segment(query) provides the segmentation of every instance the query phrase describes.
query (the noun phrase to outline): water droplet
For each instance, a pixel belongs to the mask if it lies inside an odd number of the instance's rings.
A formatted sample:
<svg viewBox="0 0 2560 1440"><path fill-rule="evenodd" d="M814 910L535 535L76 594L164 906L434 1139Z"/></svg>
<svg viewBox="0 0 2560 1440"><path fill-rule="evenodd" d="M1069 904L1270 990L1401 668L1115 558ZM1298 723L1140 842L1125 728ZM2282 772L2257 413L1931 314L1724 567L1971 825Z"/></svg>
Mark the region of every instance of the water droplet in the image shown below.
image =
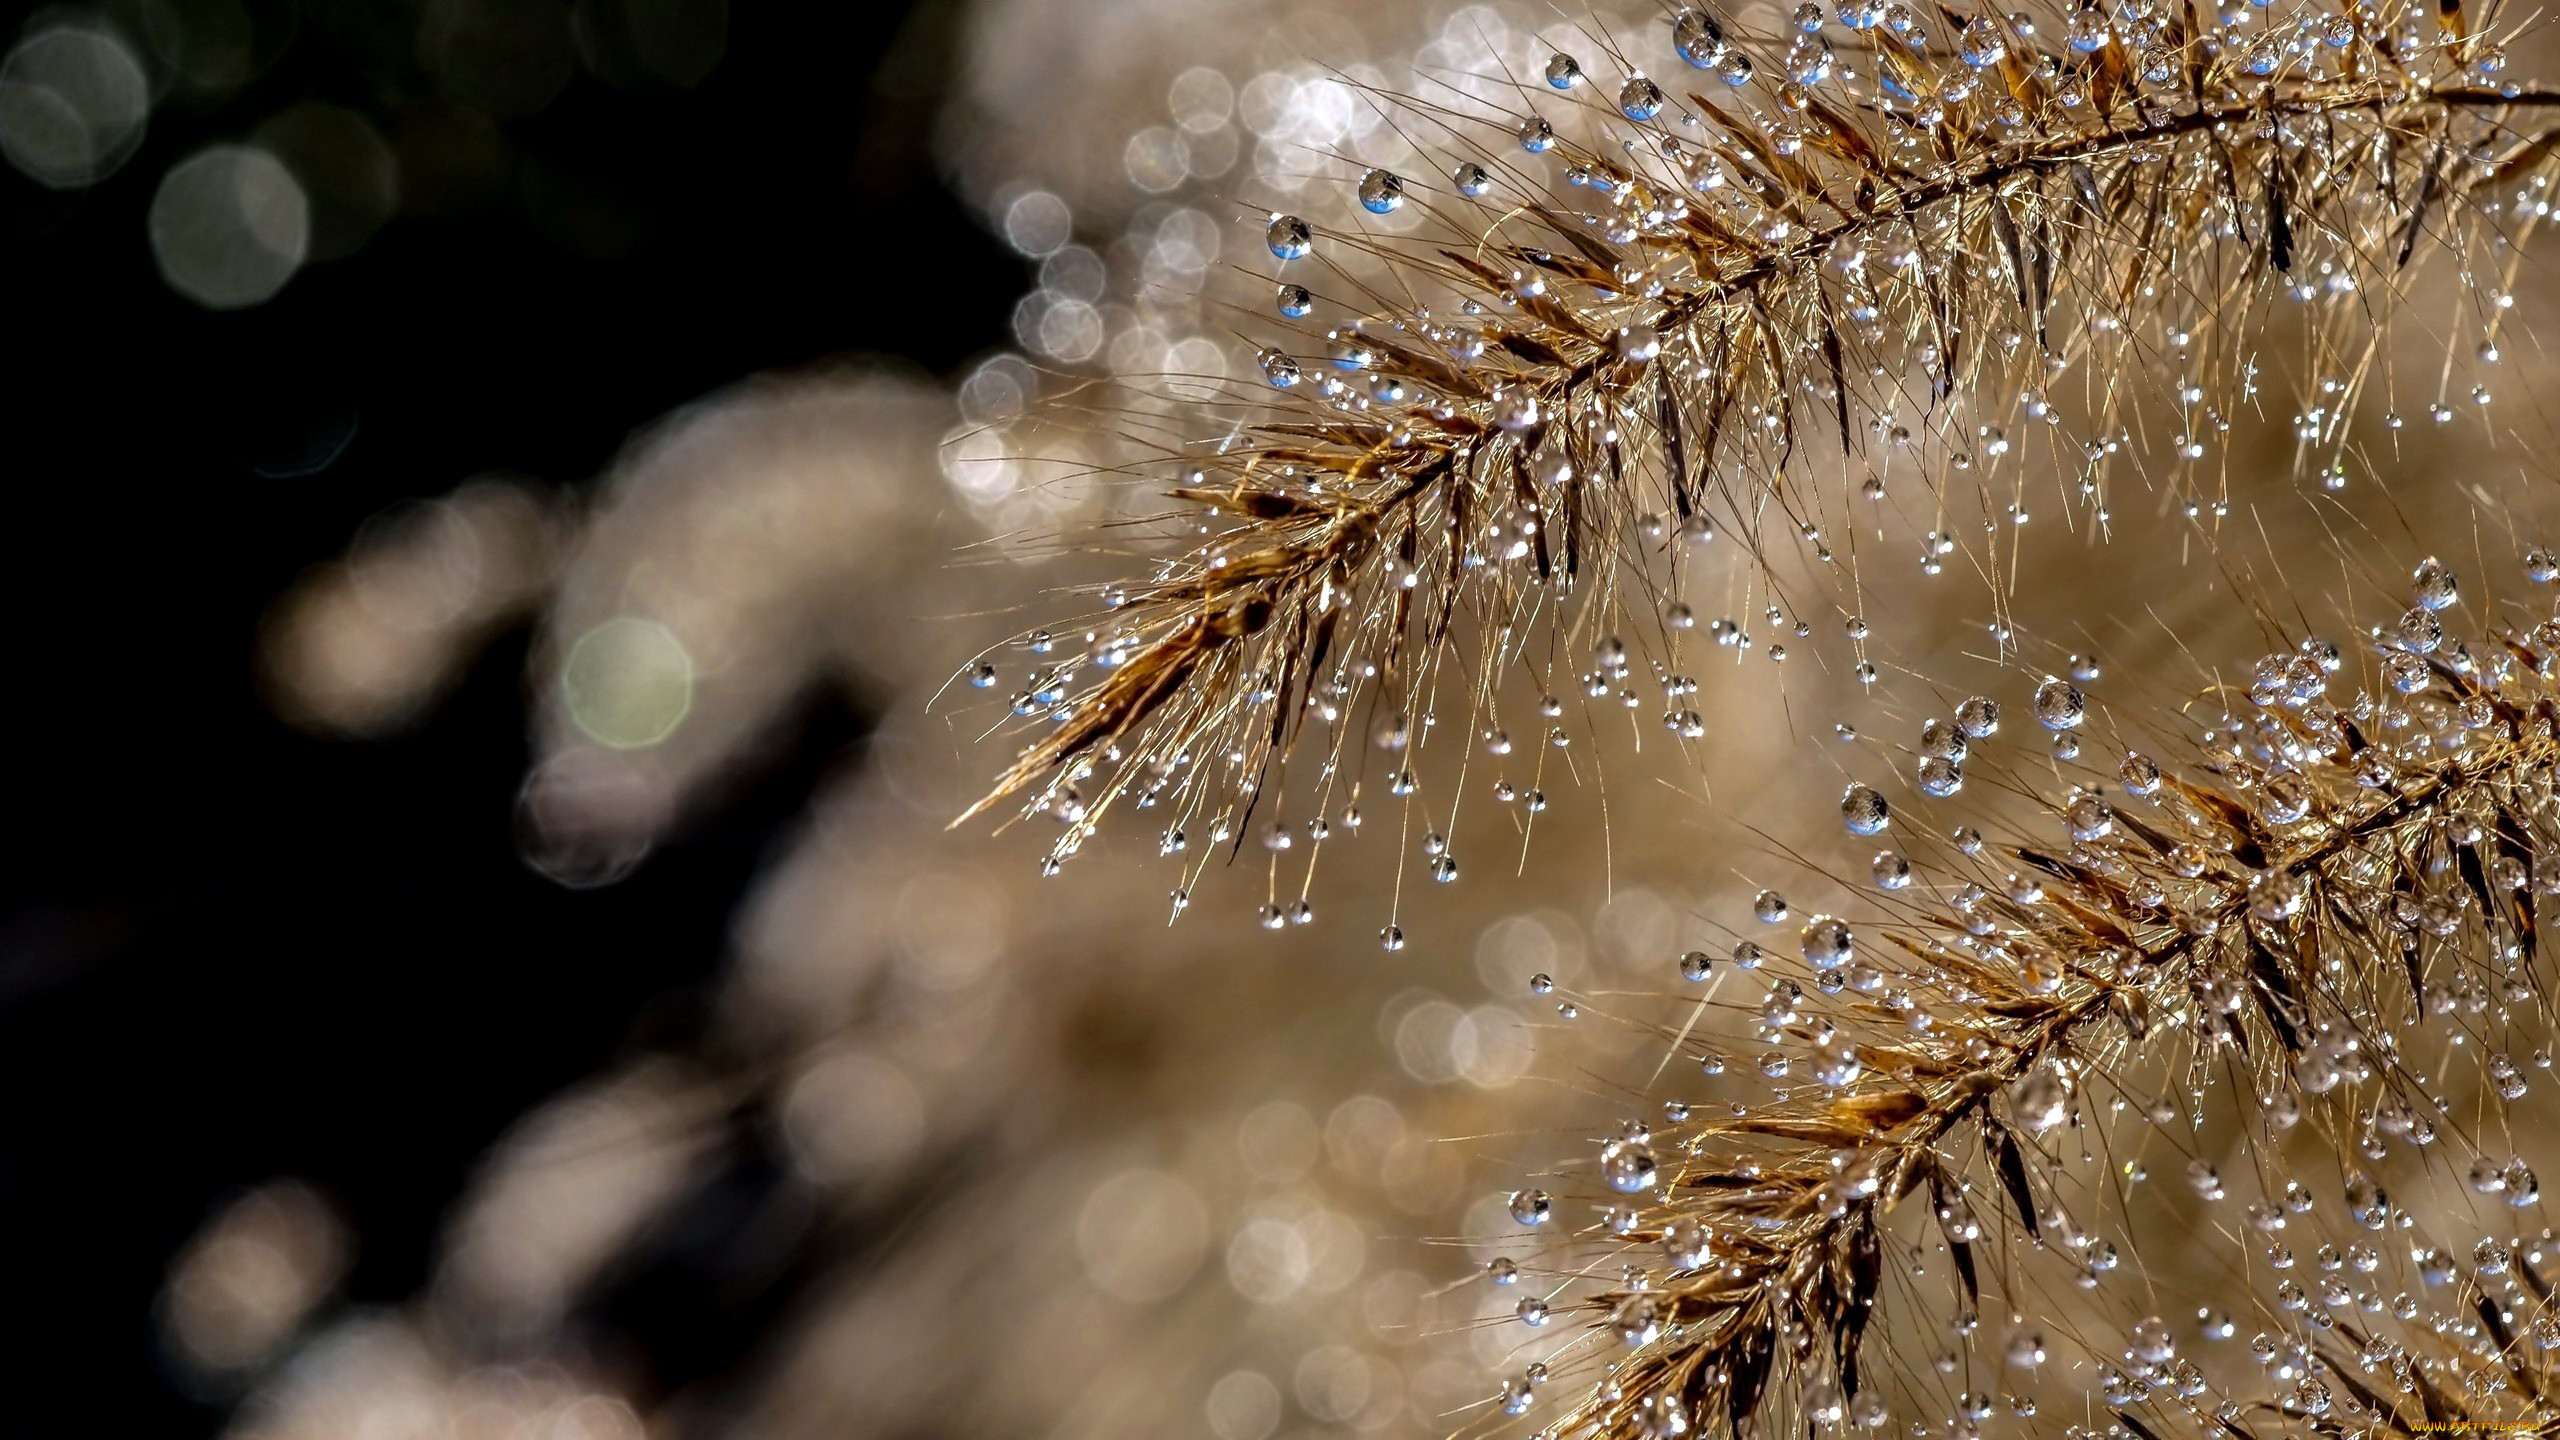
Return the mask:
<svg viewBox="0 0 2560 1440"><path fill-rule="evenodd" d="M1648 1146L1640 1142L1621 1139L1609 1143L1602 1151L1600 1167L1603 1180L1618 1193L1637 1193L1652 1187L1657 1177L1657 1164Z"/></svg>
<svg viewBox="0 0 2560 1440"><path fill-rule="evenodd" d="M2068 681L2055 677L2047 677L2033 695L2033 710L2037 720L2049 730L2060 731L2072 729L2081 724L2085 715L2085 700L2081 691Z"/></svg>
<svg viewBox="0 0 2560 1440"><path fill-rule="evenodd" d="M1890 824L1890 805L1881 793L1863 783L1852 783L1845 790L1840 806L1844 824L1851 833L1863 836L1870 836L1885 830Z"/></svg>
<svg viewBox="0 0 2560 1440"><path fill-rule="evenodd" d="M2417 566L2412 579L2412 600L2414 605L2429 612L2439 612L2453 605L2458 597L2458 581L2455 573L2430 556Z"/></svg>
<svg viewBox="0 0 2560 1440"><path fill-rule="evenodd" d="M2035 1134L2041 1134L2061 1123L2065 1117L2068 1100L2067 1087L2058 1073L2049 1065L2039 1065L2018 1080L2010 1089L2009 1096L2012 1117L2015 1123Z"/></svg>
<svg viewBox="0 0 2560 1440"><path fill-rule="evenodd" d="M1267 243L1272 254L1282 260L1292 260L1306 255L1311 248L1312 234L1311 228L1305 220L1293 215L1275 214L1270 220L1266 234Z"/></svg>
<svg viewBox="0 0 2560 1440"><path fill-rule="evenodd" d="M1661 110L1665 102L1664 93L1658 85L1639 73L1630 77L1619 92L1618 103L1621 110L1629 119L1641 121L1653 119Z"/></svg>
<svg viewBox="0 0 2560 1440"><path fill-rule="evenodd" d="M1703 10L1691 8L1680 11L1673 21L1672 36L1674 49L1685 62L1698 69L1713 68L1726 55L1727 43L1722 27Z"/></svg>

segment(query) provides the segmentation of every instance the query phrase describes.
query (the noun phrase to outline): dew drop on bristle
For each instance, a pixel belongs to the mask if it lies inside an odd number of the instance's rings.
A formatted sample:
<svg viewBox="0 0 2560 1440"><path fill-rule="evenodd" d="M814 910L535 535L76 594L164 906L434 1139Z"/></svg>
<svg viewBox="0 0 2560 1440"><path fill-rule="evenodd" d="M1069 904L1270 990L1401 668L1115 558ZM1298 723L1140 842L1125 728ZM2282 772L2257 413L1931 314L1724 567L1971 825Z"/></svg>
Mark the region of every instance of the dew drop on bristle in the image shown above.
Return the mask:
<svg viewBox="0 0 2560 1440"><path fill-rule="evenodd" d="M2431 556L2419 564L2413 574L2411 599L2414 605L2429 612L2440 612L2452 606L2458 598L2458 581L2453 572Z"/></svg>
<svg viewBox="0 0 2560 1440"><path fill-rule="evenodd" d="M1723 28L1703 10L1688 8L1679 12L1672 23L1672 39L1675 52L1690 65L1699 69L1711 69L1726 55L1727 43Z"/></svg>
<svg viewBox="0 0 2560 1440"><path fill-rule="evenodd" d="M1276 214L1271 217L1266 232L1266 241L1271 254L1284 261L1300 258L1309 253L1312 243L1312 229L1306 221L1294 215Z"/></svg>
<svg viewBox="0 0 2560 1440"><path fill-rule="evenodd" d="M2032 708L2039 723L2049 730L2062 731L2073 729L2080 725L2085 717L2085 699L2081 691L2070 682L2056 677L2048 677L2040 684L2033 697Z"/></svg>
<svg viewBox="0 0 2560 1440"><path fill-rule="evenodd" d="M1621 111L1628 119L1640 121L1650 120L1660 113L1665 103L1664 93L1656 83L1642 75L1629 77L1619 92L1618 104Z"/></svg>
<svg viewBox="0 0 2560 1440"><path fill-rule="evenodd" d="M1840 804L1843 823L1851 834L1870 836L1885 830L1890 822L1890 808L1885 796L1870 786L1854 783L1847 787Z"/></svg>

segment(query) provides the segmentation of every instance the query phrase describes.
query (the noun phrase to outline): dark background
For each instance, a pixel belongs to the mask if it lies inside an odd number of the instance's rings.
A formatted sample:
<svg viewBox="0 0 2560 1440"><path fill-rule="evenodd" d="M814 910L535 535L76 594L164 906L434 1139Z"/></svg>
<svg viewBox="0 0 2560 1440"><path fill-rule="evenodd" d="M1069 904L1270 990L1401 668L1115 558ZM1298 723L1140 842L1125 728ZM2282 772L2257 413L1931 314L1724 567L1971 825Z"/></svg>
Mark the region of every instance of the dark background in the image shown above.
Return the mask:
<svg viewBox="0 0 2560 1440"><path fill-rule="evenodd" d="M752 779L620 887L572 893L522 865L511 828L526 746L523 634L502 639L435 713L394 740L331 744L288 729L263 707L252 671L260 615L303 568L337 554L368 515L494 470L569 489L594 478L636 426L745 374L850 353L898 353L943 376L997 345L1025 272L943 187L927 141L953 59L958 6L734 4L719 65L691 90L618 88L580 73L536 113L496 122L505 160L497 185L395 215L357 255L307 267L273 300L240 312L208 312L161 283L145 234L154 178L181 157L312 97L363 112L387 134L451 108L398 44L413 10L303 18L272 65L242 89L156 109L144 147L105 183L63 194L0 170L7 271L7 824L0 893L0 1216L12 1430L42 1434L48 1415L106 1435L211 1433L226 1402L194 1392L160 1353L151 1307L173 1253L228 1196L278 1174L306 1177L342 1207L360 1246L345 1301L391 1304L419 1288L439 1218L485 1147L525 1108L621 1051L681 1034L742 887L819 772L862 735L858 702L819 698ZM717 1302L640 1276L586 1320L661 1391L716 1373L753 1347L752 1294ZM533 179L577 197L595 227L544 226L525 199ZM316 474L270 473L353 419L354 441Z"/></svg>

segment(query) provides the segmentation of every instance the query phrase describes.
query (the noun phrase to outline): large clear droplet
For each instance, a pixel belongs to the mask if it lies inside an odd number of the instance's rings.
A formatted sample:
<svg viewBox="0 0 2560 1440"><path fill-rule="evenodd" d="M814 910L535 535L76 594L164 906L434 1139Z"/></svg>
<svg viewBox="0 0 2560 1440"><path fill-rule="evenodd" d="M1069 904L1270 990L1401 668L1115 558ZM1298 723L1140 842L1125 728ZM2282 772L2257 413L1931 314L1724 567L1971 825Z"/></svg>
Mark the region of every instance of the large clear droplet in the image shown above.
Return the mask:
<svg viewBox="0 0 2560 1440"><path fill-rule="evenodd" d="M1292 260L1306 255L1311 248L1312 234L1311 228L1306 221L1297 216L1281 214L1271 217L1266 234L1267 243L1273 256L1283 260Z"/></svg>
<svg viewBox="0 0 2560 1440"><path fill-rule="evenodd" d="M1726 53L1727 43L1722 27L1710 16L1700 9L1684 9L1675 17L1672 34L1674 49L1685 62L1698 69L1713 68Z"/></svg>
<svg viewBox="0 0 2560 1440"><path fill-rule="evenodd" d="M1658 85L1643 75L1634 75L1627 80L1619 93L1618 100L1621 111L1630 119L1641 121L1651 119L1661 111L1665 102L1664 93Z"/></svg>
<svg viewBox="0 0 2560 1440"><path fill-rule="evenodd" d="M1404 186L1400 178L1384 169L1370 169L1360 180L1357 193L1360 204L1371 213L1384 215L1399 209L1404 202Z"/></svg>

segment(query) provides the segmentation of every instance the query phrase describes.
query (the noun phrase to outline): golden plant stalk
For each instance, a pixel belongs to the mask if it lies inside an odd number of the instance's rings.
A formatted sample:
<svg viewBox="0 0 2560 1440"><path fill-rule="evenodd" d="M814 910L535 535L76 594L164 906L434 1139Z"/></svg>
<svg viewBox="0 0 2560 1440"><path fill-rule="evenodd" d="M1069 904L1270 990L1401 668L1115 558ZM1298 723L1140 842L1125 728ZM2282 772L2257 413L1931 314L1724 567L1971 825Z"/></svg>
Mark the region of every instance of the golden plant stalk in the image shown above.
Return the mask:
<svg viewBox="0 0 2560 1440"><path fill-rule="evenodd" d="M2058 810L2068 847L2018 846L2002 893L1949 874L1950 908L1897 915L1870 937L1819 915L1803 931L1817 988L1851 997L1814 1013L1794 981L1776 981L1760 1038L1810 1053L1814 1092L1655 1133L1640 1125L1608 1142L1597 1168L1612 1189L1659 1199L1614 1210L1592 1236L1611 1260L1665 1251L1672 1272L1581 1300L1600 1332L1637 1347L1551 1433L1674 1435L1716 1420L1880 1424L1893 1410L1859 1365L1900 1203L1926 1189L1958 1314L1974 1313L1986 1288L1971 1192L1994 1194L2021 1239L2085 1269L2092 1233L2077 1232L2037 1138L2099 1123L2081 1110L2099 1084L2128 1089L2145 1066L2203 1089L2219 1069L2243 1089L2267 1204L2319 1208L2297 1181L2278 1184L2286 1132L2308 1119L2336 1158L2356 1153L2359 1132L2437 1125L2445 1018L2468 1031L2503 1102L2523 1095L2522 1066L2461 1017L2493 994L2501 1028L2548 1037L2551 972L2538 947L2538 901L2560 891L2560 713L2552 683L2560 626L2500 640L2487 666L2394 636L2387 658L2406 701L2331 707L2319 663L2298 652L2268 657L2248 738L2273 765L2227 752L2218 773L2190 783L2134 753L2121 768L2130 809L2081 788ZM2136 1435L2148 1424L2258 1436L2304 1420L2336 1433L2402 1433L2451 1422L2546 1428L2558 1421L2560 1324L2543 1251L2487 1236L2466 1265L2415 1239L2401 1255L2374 1257L2434 1303L2377 1323L2354 1315L2311 1346L2302 1385L2244 1400L2178 1360L2167 1341L2106 1383L2105 1402ZM2493 1159L2484 1132L2443 1136L2471 1156L2470 1185L2521 1206L2539 1198L2530 1165ZM2353 1220L2377 1233L2400 1222L2371 1180L2351 1172L2336 1183ZM1997 1264L2013 1307L2035 1314L2015 1258ZM1539 1192L1515 1199L1516 1213L1541 1219L1552 1201ZM1882 964L1865 958L1877 938L1898 953ZM2136 1323L2141 1334L2167 1334L2156 1314Z"/></svg>

